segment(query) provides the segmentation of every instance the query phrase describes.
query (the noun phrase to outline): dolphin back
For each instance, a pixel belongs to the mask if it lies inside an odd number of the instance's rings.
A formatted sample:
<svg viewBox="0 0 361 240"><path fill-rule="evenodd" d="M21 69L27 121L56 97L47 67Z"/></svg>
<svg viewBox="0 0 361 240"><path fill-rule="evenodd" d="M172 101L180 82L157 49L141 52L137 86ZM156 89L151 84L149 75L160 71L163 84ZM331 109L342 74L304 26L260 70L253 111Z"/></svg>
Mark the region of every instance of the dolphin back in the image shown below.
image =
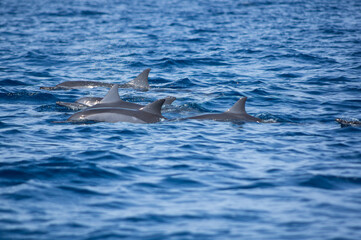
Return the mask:
<svg viewBox="0 0 361 240"><path fill-rule="evenodd" d="M162 105L164 104L165 100L166 99L159 99L139 109L139 110L153 114L158 116L162 116L161 111Z"/></svg>
<svg viewBox="0 0 361 240"><path fill-rule="evenodd" d="M148 69L146 69L136 77L136 78L129 82L121 86L122 87L131 87L135 89L146 91L150 89L149 83L148 81L148 77L151 70L149 67Z"/></svg>

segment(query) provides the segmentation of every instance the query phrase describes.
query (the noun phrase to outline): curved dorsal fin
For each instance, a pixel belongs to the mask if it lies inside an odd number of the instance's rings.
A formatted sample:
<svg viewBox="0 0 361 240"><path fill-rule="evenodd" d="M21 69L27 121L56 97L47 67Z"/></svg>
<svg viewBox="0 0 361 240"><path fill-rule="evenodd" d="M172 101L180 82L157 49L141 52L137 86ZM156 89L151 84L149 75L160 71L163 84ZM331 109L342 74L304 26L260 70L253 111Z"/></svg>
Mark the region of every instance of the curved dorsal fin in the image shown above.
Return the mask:
<svg viewBox="0 0 361 240"><path fill-rule="evenodd" d="M165 99L159 99L139 109L139 110L143 111L157 115L160 115L161 117L161 110L163 103L164 105Z"/></svg>
<svg viewBox="0 0 361 240"><path fill-rule="evenodd" d="M226 112L238 114L242 113L246 113L245 108L245 103L247 99L247 97L243 97L239 99L231 108L226 111Z"/></svg>
<svg viewBox="0 0 361 240"><path fill-rule="evenodd" d="M150 88L148 81L148 77L149 73L151 70L150 68L146 69L141 73L133 80L127 83L129 84L135 87L135 88L148 89Z"/></svg>
<svg viewBox="0 0 361 240"><path fill-rule="evenodd" d="M109 103L116 102L120 100L120 97L118 91L119 86L118 84L114 84L111 89L110 89L106 95L100 102L101 103Z"/></svg>
<svg viewBox="0 0 361 240"><path fill-rule="evenodd" d="M171 105L176 99L176 97L171 96L167 96L165 99L165 103L163 104Z"/></svg>

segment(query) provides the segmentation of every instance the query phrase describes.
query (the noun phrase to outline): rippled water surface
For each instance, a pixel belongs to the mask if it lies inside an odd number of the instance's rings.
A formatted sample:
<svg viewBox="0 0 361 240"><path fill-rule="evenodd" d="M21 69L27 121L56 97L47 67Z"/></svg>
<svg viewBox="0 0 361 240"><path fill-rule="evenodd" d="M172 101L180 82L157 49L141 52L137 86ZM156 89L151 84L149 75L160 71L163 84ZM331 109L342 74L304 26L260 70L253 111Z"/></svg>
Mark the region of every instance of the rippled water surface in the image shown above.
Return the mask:
<svg viewBox="0 0 361 240"><path fill-rule="evenodd" d="M334 118L361 119L361 2L356 0L338 1L333 0L217 1L127 1L107 0L89 1L1 0L0 8L0 239L261 239L298 239L361 240L361 127L339 127ZM162 113L171 120L153 124L109 123L81 124L53 123L66 120L74 111L55 105L56 101L73 101L84 96L103 97L107 88L51 91L40 90L39 86L53 86L64 81L79 80L125 83L147 68L152 68L149 77L151 91L143 92L132 89L119 89L123 100L144 104L169 95L177 97L173 105L165 108ZM227 110L242 96L248 96L246 107L249 113L270 122L238 124L212 121L178 120L184 117Z"/></svg>

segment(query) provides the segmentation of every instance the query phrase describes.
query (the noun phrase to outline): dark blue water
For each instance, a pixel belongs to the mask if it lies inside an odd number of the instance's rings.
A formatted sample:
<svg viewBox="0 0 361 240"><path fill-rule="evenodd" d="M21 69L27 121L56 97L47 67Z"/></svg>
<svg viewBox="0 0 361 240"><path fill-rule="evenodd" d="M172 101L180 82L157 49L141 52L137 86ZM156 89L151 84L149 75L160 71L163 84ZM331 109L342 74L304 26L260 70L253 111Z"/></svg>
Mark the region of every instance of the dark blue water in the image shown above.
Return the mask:
<svg viewBox="0 0 361 240"><path fill-rule="evenodd" d="M0 239L234 239L298 239L361 240L361 128L353 127L340 128L334 118L361 120L361 2L356 0L342 1L331 0L219 1L128 1L106 0L90 1L0 0ZM165 109L164 116L174 119L206 113L224 111L242 96L248 96L246 111L271 123L249 123L241 125L232 123L207 121L164 121L156 124L102 123L83 125L52 123L66 119L74 112L56 105L55 101L73 101L84 96L104 96L108 89L102 88L51 92L39 89L40 86L53 86L64 81L77 80L101 81L111 83L126 83L147 67L152 68L149 79L152 89L146 93L130 89L119 89L123 100L144 104L169 95L177 97L174 105Z"/></svg>

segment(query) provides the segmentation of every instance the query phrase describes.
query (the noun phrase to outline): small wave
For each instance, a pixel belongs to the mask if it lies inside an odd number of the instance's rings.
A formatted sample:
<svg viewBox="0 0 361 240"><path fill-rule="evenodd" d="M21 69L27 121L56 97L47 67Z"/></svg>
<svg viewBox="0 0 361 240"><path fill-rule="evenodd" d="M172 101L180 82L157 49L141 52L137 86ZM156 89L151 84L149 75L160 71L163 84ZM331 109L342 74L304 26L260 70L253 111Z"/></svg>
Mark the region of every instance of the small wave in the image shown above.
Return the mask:
<svg viewBox="0 0 361 240"><path fill-rule="evenodd" d="M41 72L33 71L29 71L25 73L27 74L25 75L41 78L49 78L53 77L50 73L45 71Z"/></svg>
<svg viewBox="0 0 361 240"><path fill-rule="evenodd" d="M191 88L197 86L197 84L196 84L188 78L182 78L184 79L180 79L168 84L163 85L164 88L181 89L187 88Z"/></svg>
<svg viewBox="0 0 361 240"><path fill-rule="evenodd" d="M20 102L54 102L58 99L51 94L47 93L37 92L30 92L23 90L24 91L16 92L5 92L7 93L1 92L0 95L0 101L7 102L15 102L13 101Z"/></svg>
<svg viewBox="0 0 361 240"><path fill-rule="evenodd" d="M103 209L115 210L124 209L128 207L135 205L128 202L116 201L108 201L106 202L100 202L88 205L93 208L93 207Z"/></svg>
<svg viewBox="0 0 361 240"><path fill-rule="evenodd" d="M205 186L205 184L201 182L188 178L175 177L171 176L172 177L167 177L162 180L161 183L158 183L162 186L168 187L187 188L196 188Z"/></svg>
<svg viewBox="0 0 361 240"><path fill-rule="evenodd" d="M1 81L0 82L0 86L22 86L26 85L24 86L29 85L25 83L20 81L8 79L6 79Z"/></svg>
<svg viewBox="0 0 361 240"><path fill-rule="evenodd" d="M76 15L75 12L71 11L60 10L56 12L45 12L38 14L42 16L59 17L71 17Z"/></svg>
<svg viewBox="0 0 361 240"><path fill-rule="evenodd" d="M156 61L160 62L153 65L154 66L158 68L176 67L197 66L222 66L229 65L228 63L224 62L224 60L223 59L213 58L199 58L179 59L164 58Z"/></svg>
<svg viewBox="0 0 361 240"><path fill-rule="evenodd" d="M280 121L279 120L270 118L271 119L263 119L263 123L279 123ZM258 117L262 119L262 118L258 116Z"/></svg>
<svg viewBox="0 0 361 240"><path fill-rule="evenodd" d="M203 108L200 104L194 103L187 103L185 104L180 106L173 112L176 113L193 112L209 112L209 110L205 108Z"/></svg>
<svg viewBox="0 0 361 240"><path fill-rule="evenodd" d="M290 58L298 60L302 60L308 62L313 62L318 64L321 63L336 63L338 62L334 59L329 57L321 56L319 55L306 53L295 51L294 53L286 54L281 55L281 57Z"/></svg>
<svg viewBox="0 0 361 240"><path fill-rule="evenodd" d="M82 10L78 11L70 9L60 9L59 11L53 12L44 12L39 14L43 16L60 17L66 17L83 16L95 16L108 14L105 12L94 10Z"/></svg>
<svg viewBox="0 0 361 240"><path fill-rule="evenodd" d="M47 57L47 56L43 51L37 50L31 50L33 51L29 51L25 52L23 57L26 59L35 59L39 60L42 59L46 59Z"/></svg>
<svg viewBox="0 0 361 240"><path fill-rule="evenodd" d="M149 79L149 83L150 81L152 85L155 84L160 84L169 83L170 81L170 80L158 77L159 78L153 78Z"/></svg>
<svg viewBox="0 0 361 240"><path fill-rule="evenodd" d="M338 83L344 83L351 82L351 80L349 78L342 76L338 77L317 77L309 79L307 81L308 84L323 85L333 84Z"/></svg>
<svg viewBox="0 0 361 240"><path fill-rule="evenodd" d="M256 95L264 96L268 96L269 95L269 91L268 93L265 89L261 88L257 88L255 89L249 93Z"/></svg>
<svg viewBox="0 0 361 240"><path fill-rule="evenodd" d="M11 128L16 128L20 129L24 127L24 125L15 124L7 122L0 121L0 129Z"/></svg>
<svg viewBox="0 0 361 240"><path fill-rule="evenodd" d="M276 75L281 78L289 79L292 78L297 78L301 77L301 75L293 73L284 73Z"/></svg>
<svg viewBox="0 0 361 240"><path fill-rule="evenodd" d="M200 37L191 37L189 38L179 39L176 41L181 42L197 43L204 43L209 42L209 39L208 38Z"/></svg>
<svg viewBox="0 0 361 240"><path fill-rule="evenodd" d="M62 190L69 191L73 193L81 195L83 197L85 196L83 195L95 196L106 195L102 193L101 192L90 189L86 187L82 187L66 186L59 186L58 188Z"/></svg>
<svg viewBox="0 0 361 240"><path fill-rule="evenodd" d="M23 132L17 129L10 129L12 130L8 130L2 131L2 134L8 135L12 135L12 136L17 134L21 134Z"/></svg>
<svg viewBox="0 0 361 240"><path fill-rule="evenodd" d="M108 14L105 12L98 11L92 10L82 10L81 12L80 10L80 15L86 16L90 16L103 15Z"/></svg>
<svg viewBox="0 0 361 240"><path fill-rule="evenodd" d="M22 184L26 182L32 178L32 175L26 172L19 169L2 169L4 170L0 170L0 185L3 186L12 186Z"/></svg>
<svg viewBox="0 0 361 240"><path fill-rule="evenodd" d="M310 187L331 190L345 189L355 187L360 188L361 186L361 178L357 177L336 176L330 175L315 175L304 181L300 183L301 186L305 186Z"/></svg>
<svg viewBox="0 0 361 240"><path fill-rule="evenodd" d="M252 54L256 54L264 52L262 50L252 49L247 48L245 49L240 49L235 51L235 53L241 53Z"/></svg>
<svg viewBox="0 0 361 240"><path fill-rule="evenodd" d="M154 183L145 182L141 182L132 185L131 188L137 191L146 192L153 192L159 190L164 189L160 184Z"/></svg>
<svg viewBox="0 0 361 240"><path fill-rule="evenodd" d="M310 54L302 53L291 53L287 54L269 54L262 57L262 59L264 59L270 61L282 60L289 59L302 62L319 64L322 63L337 63L337 61L335 59L328 57L319 56Z"/></svg>
<svg viewBox="0 0 361 240"><path fill-rule="evenodd" d="M143 68L148 67L150 66L142 62L138 61L135 61L129 64L131 65L128 65L132 68ZM135 47L134 45L133 47Z"/></svg>
<svg viewBox="0 0 361 240"><path fill-rule="evenodd" d="M224 188L218 189L221 190L229 190L246 189L259 189L275 187L276 185L269 182L257 182L257 183L245 185L241 185L235 186Z"/></svg>
<svg viewBox="0 0 361 240"><path fill-rule="evenodd" d="M95 240L114 239L142 239L138 237L135 237L136 234L134 233L135 232L127 234L118 232L114 230L107 230L101 231L97 230L99 231L91 232L90 235L91 237L84 238L87 240ZM152 238L147 238L150 239ZM146 239L145 237L144 239Z"/></svg>
<svg viewBox="0 0 361 240"><path fill-rule="evenodd" d="M361 69L361 65L357 65L359 66L355 66L351 69L360 70Z"/></svg>
<svg viewBox="0 0 361 240"><path fill-rule="evenodd" d="M255 2L249 1L244 1L246 2L239 3L237 7L252 7L269 6L275 4L280 4L275 2L269 1L253 1Z"/></svg>
<svg viewBox="0 0 361 240"><path fill-rule="evenodd" d="M35 108L36 111L41 112L74 112L70 109L62 106L59 106L55 104L50 104L48 105L42 105L38 107Z"/></svg>
<svg viewBox="0 0 361 240"><path fill-rule="evenodd" d="M89 150L81 152L75 156L80 159L85 159L89 161L96 161L106 159L109 161L112 160L120 160L118 159L127 160L131 160L132 158L132 157L125 154L116 153L108 151L94 150Z"/></svg>
<svg viewBox="0 0 361 240"><path fill-rule="evenodd" d="M194 34L198 34L211 33L215 33L218 31L211 29L194 29L196 30L191 30L191 33Z"/></svg>

